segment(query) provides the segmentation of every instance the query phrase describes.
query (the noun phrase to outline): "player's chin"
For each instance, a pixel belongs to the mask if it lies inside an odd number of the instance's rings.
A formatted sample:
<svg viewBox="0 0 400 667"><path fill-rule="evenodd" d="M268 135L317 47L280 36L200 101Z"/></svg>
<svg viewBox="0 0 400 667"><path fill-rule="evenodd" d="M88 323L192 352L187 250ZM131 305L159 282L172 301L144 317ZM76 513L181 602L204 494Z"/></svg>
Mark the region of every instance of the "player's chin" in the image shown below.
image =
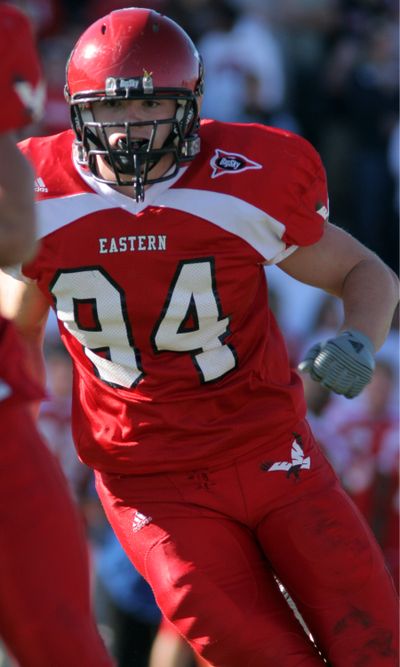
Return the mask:
<svg viewBox="0 0 400 667"><path fill-rule="evenodd" d="M135 175L133 172L129 171L121 171L116 169L115 171L115 175L117 176L119 181L123 184L132 184L133 178L134 180ZM143 170L141 170L141 175L143 175Z"/></svg>

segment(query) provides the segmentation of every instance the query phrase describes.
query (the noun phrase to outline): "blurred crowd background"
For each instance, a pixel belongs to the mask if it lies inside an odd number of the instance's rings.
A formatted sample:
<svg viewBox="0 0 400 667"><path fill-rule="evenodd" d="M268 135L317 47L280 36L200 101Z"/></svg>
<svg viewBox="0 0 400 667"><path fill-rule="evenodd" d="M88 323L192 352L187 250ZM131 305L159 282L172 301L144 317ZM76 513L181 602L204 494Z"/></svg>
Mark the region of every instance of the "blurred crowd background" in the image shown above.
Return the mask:
<svg viewBox="0 0 400 667"><path fill-rule="evenodd" d="M399 117L398 0L158 0L139 2L135 6L152 7L178 21L190 35L205 58L206 90L202 116L229 121L259 122L292 130L308 138L320 153L327 171L332 221L355 235L398 272L399 160ZM119 667L194 667L193 655L160 617L151 592L127 560L106 521L96 497L91 472L76 459L70 431L71 365L60 344L55 321L50 317L45 344L50 399L43 405L39 425L69 480L86 526L93 573L93 599L100 629ZM375 532L398 588L399 574L399 336L397 315L388 339L377 357L377 369L373 380L360 397L351 401L333 395L304 376L310 420L315 433L346 489ZM29 15L36 32L48 89L48 98L44 120L27 134L50 134L69 128L69 112L63 97L65 64L74 42L87 25L110 11L130 4L116 0L20 0L13 2ZM338 300L295 282L275 267L267 268L273 310L285 334L292 362L295 366L310 344L334 334L343 316Z"/></svg>

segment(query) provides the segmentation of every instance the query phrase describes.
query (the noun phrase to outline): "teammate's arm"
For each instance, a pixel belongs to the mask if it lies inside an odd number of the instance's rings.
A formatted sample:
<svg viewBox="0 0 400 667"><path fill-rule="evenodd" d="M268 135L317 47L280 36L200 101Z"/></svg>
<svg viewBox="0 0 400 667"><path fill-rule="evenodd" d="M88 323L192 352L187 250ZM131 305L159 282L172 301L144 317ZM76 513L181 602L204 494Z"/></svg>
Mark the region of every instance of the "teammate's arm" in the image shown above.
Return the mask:
<svg viewBox="0 0 400 667"><path fill-rule="evenodd" d="M0 301L2 314L13 321L26 343L29 367L38 381L44 384L45 378L45 368L42 350L45 330L49 309L49 304L35 283L27 283L19 281L0 271Z"/></svg>
<svg viewBox="0 0 400 667"><path fill-rule="evenodd" d="M35 245L34 237L35 233L35 222L33 188L33 172L31 166L18 149L12 132L0 133L0 266L12 265L28 259L33 253Z"/></svg>
<svg viewBox="0 0 400 667"><path fill-rule="evenodd" d="M374 353L383 343L388 333L399 297L398 280L394 273L373 253L341 229L327 223L324 234L320 241L313 245L299 249L288 258L279 264L280 268L297 280L322 289L342 299L344 308L344 320L337 336L325 342L318 343L309 350L300 364L299 369L310 373L311 377L332 391L350 398L357 396L371 379L375 367Z"/></svg>

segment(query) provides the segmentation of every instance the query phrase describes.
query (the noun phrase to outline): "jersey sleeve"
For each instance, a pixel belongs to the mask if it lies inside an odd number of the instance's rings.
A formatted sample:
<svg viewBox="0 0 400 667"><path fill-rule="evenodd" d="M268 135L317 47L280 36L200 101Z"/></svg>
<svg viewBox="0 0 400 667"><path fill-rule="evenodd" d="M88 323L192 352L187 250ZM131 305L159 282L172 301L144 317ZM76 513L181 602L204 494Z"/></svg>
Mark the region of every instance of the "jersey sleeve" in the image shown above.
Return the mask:
<svg viewBox="0 0 400 667"><path fill-rule="evenodd" d="M288 248L311 245L319 240L323 233L324 222L328 221L329 213L329 205L327 185L325 170L318 152L305 140L299 137L297 138L299 149L293 163L293 168L288 172L292 175L287 183L285 197L285 215L284 219L285 231L283 235L283 240Z"/></svg>
<svg viewBox="0 0 400 667"><path fill-rule="evenodd" d="M0 5L0 86L3 96L3 101L0 107L0 132L4 132L16 130L40 118L43 109L45 94L45 87L42 79L40 65L30 24L25 15L14 7L9 5Z"/></svg>

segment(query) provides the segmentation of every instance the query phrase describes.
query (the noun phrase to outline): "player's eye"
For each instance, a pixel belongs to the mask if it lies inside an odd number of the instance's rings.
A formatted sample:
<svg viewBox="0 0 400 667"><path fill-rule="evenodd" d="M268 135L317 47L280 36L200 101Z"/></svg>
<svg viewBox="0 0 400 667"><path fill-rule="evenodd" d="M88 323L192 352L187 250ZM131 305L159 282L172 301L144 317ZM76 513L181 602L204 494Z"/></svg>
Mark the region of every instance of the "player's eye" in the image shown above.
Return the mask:
<svg viewBox="0 0 400 667"><path fill-rule="evenodd" d="M142 106L145 108L152 109L157 108L161 105L160 104L157 100L143 100L142 102Z"/></svg>
<svg viewBox="0 0 400 667"><path fill-rule="evenodd" d="M101 102L101 105L106 108L116 108L121 107L122 103L122 100L115 99L111 99L109 100L105 100Z"/></svg>

